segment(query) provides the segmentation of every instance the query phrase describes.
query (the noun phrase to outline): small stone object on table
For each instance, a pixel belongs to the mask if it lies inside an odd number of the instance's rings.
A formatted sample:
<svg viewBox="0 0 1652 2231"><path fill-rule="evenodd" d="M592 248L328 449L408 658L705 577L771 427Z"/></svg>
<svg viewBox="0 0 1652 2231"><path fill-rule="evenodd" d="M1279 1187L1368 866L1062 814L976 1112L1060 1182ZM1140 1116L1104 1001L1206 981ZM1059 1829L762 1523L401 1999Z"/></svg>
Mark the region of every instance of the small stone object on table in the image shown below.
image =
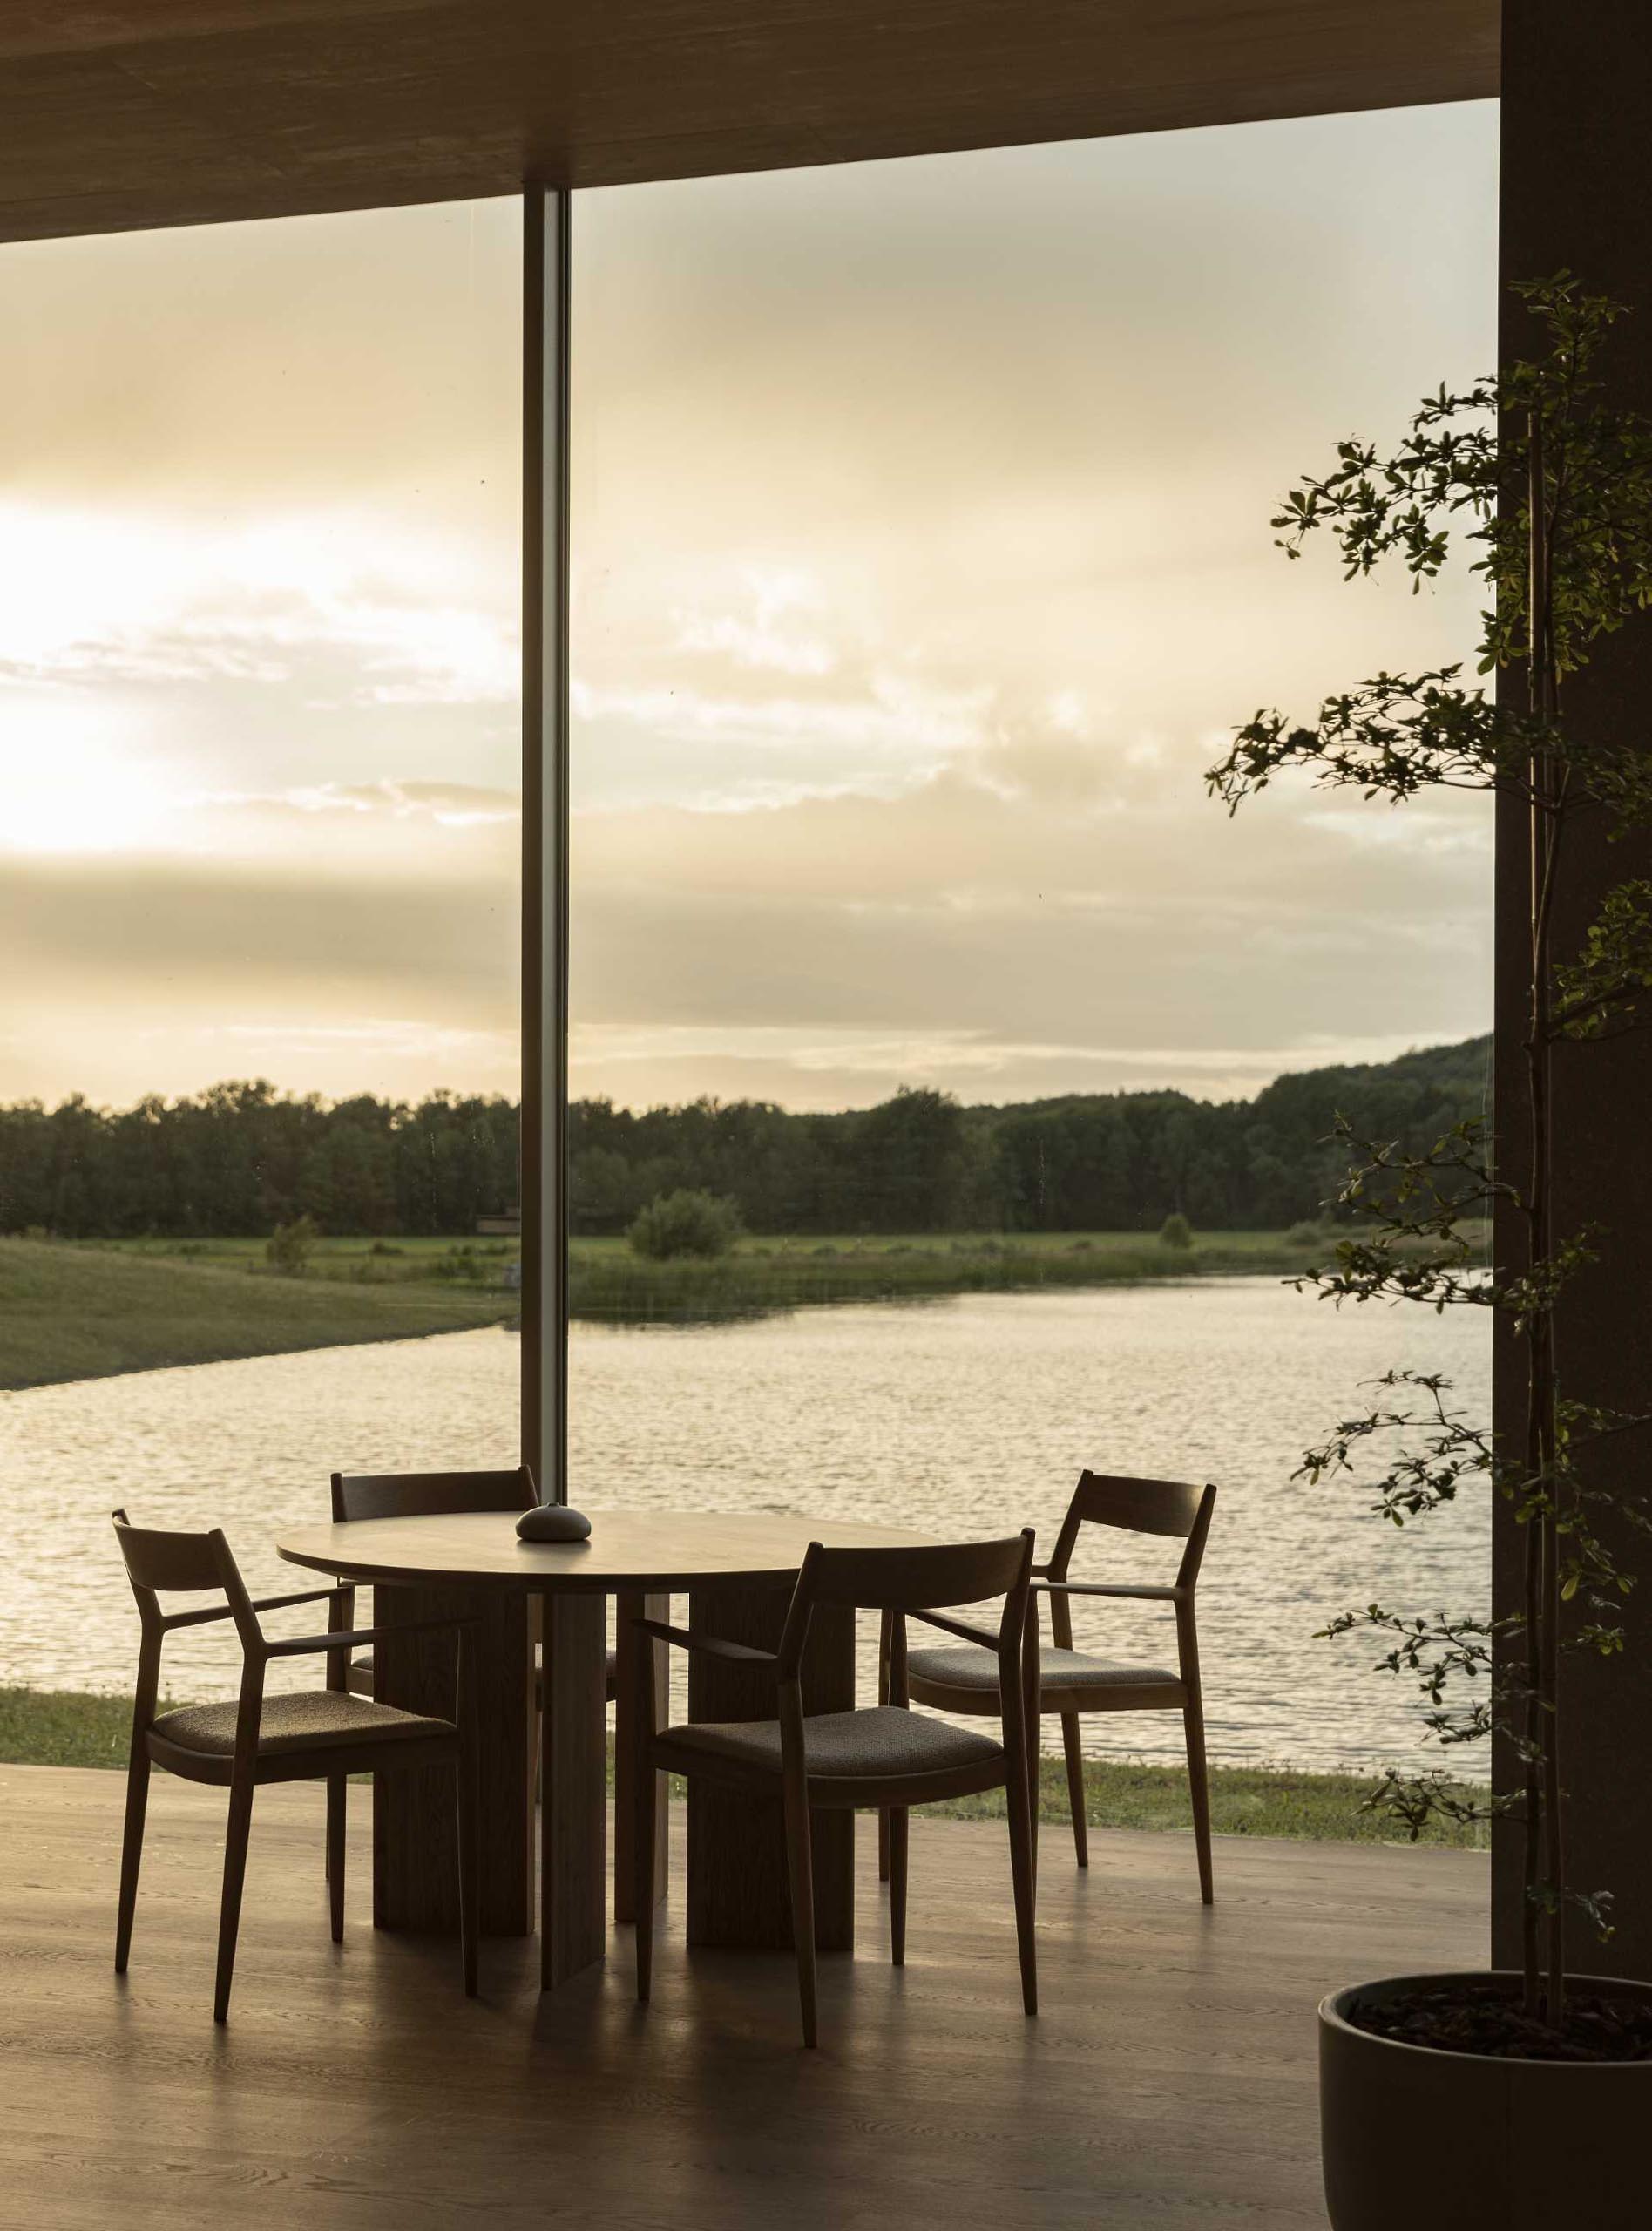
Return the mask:
<svg viewBox="0 0 1652 2231"><path fill-rule="evenodd" d="M551 1503L533 1506L522 1513L516 1524L516 1532L522 1541L533 1543L571 1543L589 1539L592 1530L590 1518L570 1506Z"/></svg>

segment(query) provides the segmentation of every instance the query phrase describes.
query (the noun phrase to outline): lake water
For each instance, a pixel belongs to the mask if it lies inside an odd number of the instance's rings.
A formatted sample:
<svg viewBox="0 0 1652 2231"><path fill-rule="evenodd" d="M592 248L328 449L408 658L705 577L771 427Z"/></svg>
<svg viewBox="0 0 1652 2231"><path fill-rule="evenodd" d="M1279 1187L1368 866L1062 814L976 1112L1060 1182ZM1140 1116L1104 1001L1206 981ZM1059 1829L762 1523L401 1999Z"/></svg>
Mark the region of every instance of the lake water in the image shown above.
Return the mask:
<svg viewBox="0 0 1652 2231"><path fill-rule="evenodd" d="M1263 1278L830 1307L716 1326L573 1327L571 1354L572 1495L578 1503L850 1514L963 1537L1035 1524L1046 1548L1080 1468L1218 1482L1222 1491L1199 1597L1209 1743L1215 1760L1330 1766L1418 1756L1409 1691L1371 1670L1370 1643L1312 1638L1333 1611L1379 1597L1417 1609L1483 1610L1488 1596L1489 1510L1479 1503L1400 1532L1365 1516L1357 1487L1291 1483L1301 1449L1361 1406L1360 1385L1393 1365L1448 1372L1478 1414L1489 1400L1489 1344L1483 1312L1332 1309ZM9 1522L0 1573L0 1680L89 1690L127 1688L135 1665L136 1621L106 1518L113 1504L156 1526L224 1526L257 1591L303 1584L268 1547L281 1524L325 1516L328 1473L515 1462L518 1340L489 1330L0 1394L0 1475ZM1161 1664L1173 1642L1162 1612L1077 1605L1080 1644ZM174 1694L233 1694L234 1644L210 1631L169 1644ZM1091 1752L1170 1760L1179 1754L1174 1714L1087 1720ZM1168 1578L1164 1544L1090 1535L1084 1577Z"/></svg>

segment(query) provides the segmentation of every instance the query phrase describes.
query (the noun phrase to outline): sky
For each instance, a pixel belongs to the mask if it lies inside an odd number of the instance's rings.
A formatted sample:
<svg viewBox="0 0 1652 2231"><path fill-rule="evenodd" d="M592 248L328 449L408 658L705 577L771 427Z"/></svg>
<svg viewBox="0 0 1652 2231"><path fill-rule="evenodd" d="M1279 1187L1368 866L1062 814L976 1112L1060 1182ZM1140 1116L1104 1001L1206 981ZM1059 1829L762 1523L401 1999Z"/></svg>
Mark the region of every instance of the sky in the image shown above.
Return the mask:
<svg viewBox="0 0 1652 2231"><path fill-rule="evenodd" d="M1200 780L1235 726L1265 704L1298 714L1364 674L1473 652L1472 586L1344 585L1329 548L1293 566L1271 546L1275 499L1347 432L1396 433L1418 393L1489 368L1495 322L1495 111L1479 104L593 192L576 202L572 1088L637 1106L709 1093L838 1108L927 1083L976 1102L1171 1084L1212 1099L1249 1093L1283 1069L1386 1055L1488 1026L1491 822L1478 799L1364 809L1283 787L1229 821ZM0 1101L82 1094L114 1105L250 1075L326 1095L517 1090L518 208L491 201L0 248Z"/></svg>

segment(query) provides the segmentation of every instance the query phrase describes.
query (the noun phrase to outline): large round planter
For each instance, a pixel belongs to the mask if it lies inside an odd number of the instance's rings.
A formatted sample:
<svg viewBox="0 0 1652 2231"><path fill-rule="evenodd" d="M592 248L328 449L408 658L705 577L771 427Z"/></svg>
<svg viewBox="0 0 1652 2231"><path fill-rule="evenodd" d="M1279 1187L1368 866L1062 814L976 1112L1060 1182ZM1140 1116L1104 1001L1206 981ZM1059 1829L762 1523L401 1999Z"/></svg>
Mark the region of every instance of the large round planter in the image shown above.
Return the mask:
<svg viewBox="0 0 1652 2231"><path fill-rule="evenodd" d="M1462 1982L1520 1986L1513 1973L1479 1971L1462 1975L1404 1976L1348 1988L1326 1998L1318 2008L1322 2148L1327 2207L1334 2231L1645 2231L1652 2222L1652 2062L1601 2064L1523 2061L1451 2052L1378 2038L1352 2026L1344 2017L1350 2001L1376 2002L1417 1989ZM1652 2000L1652 1985L1579 1976L1571 1987L1588 1993Z"/></svg>

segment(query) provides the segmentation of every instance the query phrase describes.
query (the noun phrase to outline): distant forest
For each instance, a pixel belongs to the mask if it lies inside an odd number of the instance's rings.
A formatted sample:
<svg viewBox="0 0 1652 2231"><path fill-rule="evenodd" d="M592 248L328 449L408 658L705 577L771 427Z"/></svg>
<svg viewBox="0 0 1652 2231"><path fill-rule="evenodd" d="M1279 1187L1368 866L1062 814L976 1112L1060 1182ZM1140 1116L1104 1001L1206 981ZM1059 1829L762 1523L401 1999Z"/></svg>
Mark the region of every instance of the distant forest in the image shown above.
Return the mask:
<svg viewBox="0 0 1652 2231"><path fill-rule="evenodd" d="M1347 1157L1325 1138L1338 1111L1364 1135L1420 1145L1487 1103L1490 1040L1412 1052L1389 1064L1321 1069L1282 1076L1249 1101L1209 1103L1173 1091L1075 1095L1011 1106L965 1106L930 1089L907 1090L866 1111L795 1115L768 1103L708 1101L633 1113L593 1099L570 1108L569 1183L572 1230L584 1235L620 1233L649 1199L680 1187L729 1197L754 1234L835 1234L981 1231L1156 1231L1170 1212L1184 1213L1196 1230L1282 1229L1316 1215L1337 1186ZM50 1111L37 1102L0 1108L0 1231L79 1238L256 1236L305 1214L332 1235L464 1235L517 1201L517 1109L506 1100L435 1095L414 1107L362 1095L331 1104L258 1083L227 1083L175 1103L152 1097L117 1113L73 1099Z"/></svg>

